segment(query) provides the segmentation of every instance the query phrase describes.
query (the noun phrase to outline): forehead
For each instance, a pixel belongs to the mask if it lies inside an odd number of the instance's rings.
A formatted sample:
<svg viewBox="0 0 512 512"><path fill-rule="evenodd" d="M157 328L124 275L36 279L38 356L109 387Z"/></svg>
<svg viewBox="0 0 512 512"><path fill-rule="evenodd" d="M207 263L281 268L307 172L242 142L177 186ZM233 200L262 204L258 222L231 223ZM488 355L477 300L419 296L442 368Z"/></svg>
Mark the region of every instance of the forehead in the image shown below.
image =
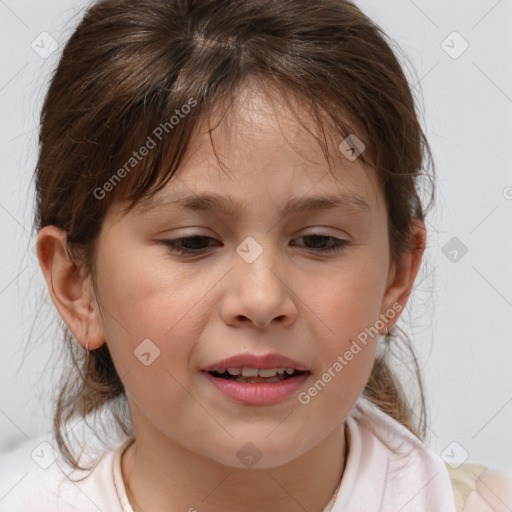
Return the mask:
<svg viewBox="0 0 512 512"><path fill-rule="evenodd" d="M378 198L378 188L375 173L364 165L360 159L350 161L338 148L341 138L326 130L330 161L328 162L316 135L315 126L300 109L296 99L290 97L286 103L280 94L246 86L231 107L220 119L203 120L198 125L178 171L156 195L142 198L135 209L142 214L160 208L176 206L199 210L216 210L235 215L254 201L259 203L272 201L281 207L280 212L284 215L297 211L317 208L342 207L355 213L369 212ZM297 105L297 111L290 110L290 102Z"/></svg>
<svg viewBox="0 0 512 512"><path fill-rule="evenodd" d="M247 209L247 203L230 195L225 195L214 193L208 191L195 193L182 188L178 190L173 190L148 201L140 211L145 214L159 210L184 209L192 211L218 212L228 216L239 215L242 211ZM341 209L360 215L368 215L372 213L372 208L365 198L355 193L344 193L334 194L324 191L323 195L318 193L290 198L279 206L279 215L283 217L298 213L317 210Z"/></svg>

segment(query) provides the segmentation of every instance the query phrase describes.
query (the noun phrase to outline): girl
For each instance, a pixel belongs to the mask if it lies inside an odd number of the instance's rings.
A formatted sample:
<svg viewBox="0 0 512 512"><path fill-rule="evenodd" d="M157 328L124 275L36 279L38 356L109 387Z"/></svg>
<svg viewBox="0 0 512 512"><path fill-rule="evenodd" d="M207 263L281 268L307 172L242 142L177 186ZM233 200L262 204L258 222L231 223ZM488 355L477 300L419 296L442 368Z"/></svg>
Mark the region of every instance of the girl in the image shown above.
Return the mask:
<svg viewBox="0 0 512 512"><path fill-rule="evenodd" d="M36 172L36 207L37 253L50 296L65 324L64 336L71 363L55 407L55 434L3 455L0 464L0 511L269 511L456 511L469 490L453 486L445 463L424 445L426 421L421 381L416 364L422 412L418 423L387 358L397 333L396 324L412 290L426 243L425 212L418 189L431 153L420 126L407 80L382 31L348 0L102 0L91 6L67 43L47 93L41 117L40 152ZM482 485L468 496L465 509L496 510L511 497L506 486L489 496ZM94 420L92 437L72 437L88 420Z"/></svg>

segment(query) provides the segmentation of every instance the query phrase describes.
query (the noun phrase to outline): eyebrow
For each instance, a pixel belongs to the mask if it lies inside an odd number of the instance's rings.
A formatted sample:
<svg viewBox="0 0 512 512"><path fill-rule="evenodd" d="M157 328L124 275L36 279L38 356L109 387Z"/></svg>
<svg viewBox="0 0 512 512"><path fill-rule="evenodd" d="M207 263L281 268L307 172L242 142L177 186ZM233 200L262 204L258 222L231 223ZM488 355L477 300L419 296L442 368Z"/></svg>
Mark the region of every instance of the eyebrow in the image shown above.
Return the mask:
<svg viewBox="0 0 512 512"><path fill-rule="evenodd" d="M198 211L204 211L221 212L228 216L235 216L244 208L244 204L228 196L223 196L216 194L206 194L190 195L178 193L174 193L144 201L139 204L139 209L143 214L158 209L178 207ZM367 201L355 194L347 193L339 195L315 195L290 199L279 212L282 217L305 211L334 209L335 208L342 208L355 213L371 214L371 208Z"/></svg>

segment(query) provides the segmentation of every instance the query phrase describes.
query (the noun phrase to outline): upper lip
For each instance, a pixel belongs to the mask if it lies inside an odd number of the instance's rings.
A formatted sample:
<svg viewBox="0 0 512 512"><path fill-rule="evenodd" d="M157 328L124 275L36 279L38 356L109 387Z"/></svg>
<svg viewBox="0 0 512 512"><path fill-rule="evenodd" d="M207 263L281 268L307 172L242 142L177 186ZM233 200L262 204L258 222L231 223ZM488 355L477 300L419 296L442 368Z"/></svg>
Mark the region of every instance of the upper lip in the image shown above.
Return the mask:
<svg viewBox="0 0 512 512"><path fill-rule="evenodd" d="M303 364L293 359L281 355L277 353L269 353L265 355L255 355L246 353L233 356L222 360L207 366L202 369L204 371L217 371L229 368L241 368L246 367L262 369L283 368L292 368L298 371L308 371L308 368Z"/></svg>

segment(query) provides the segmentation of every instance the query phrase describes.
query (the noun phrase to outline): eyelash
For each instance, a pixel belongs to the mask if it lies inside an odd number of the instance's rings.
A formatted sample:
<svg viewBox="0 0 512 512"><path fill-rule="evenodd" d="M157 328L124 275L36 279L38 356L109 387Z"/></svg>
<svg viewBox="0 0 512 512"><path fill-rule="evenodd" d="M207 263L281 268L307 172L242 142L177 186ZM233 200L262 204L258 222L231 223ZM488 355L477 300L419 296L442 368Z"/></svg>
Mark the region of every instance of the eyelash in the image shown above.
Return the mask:
<svg viewBox="0 0 512 512"><path fill-rule="evenodd" d="M180 244L184 241L199 239L206 239L213 240L213 238L200 235L194 235L194 236L165 240L161 241L173 252L180 254L198 254L207 248L198 249L197 250L180 247ZM325 235L317 233L311 233L298 238L315 237L334 240L335 245L329 248L309 249L322 254L342 252L350 243L349 241L337 238L329 235Z"/></svg>

